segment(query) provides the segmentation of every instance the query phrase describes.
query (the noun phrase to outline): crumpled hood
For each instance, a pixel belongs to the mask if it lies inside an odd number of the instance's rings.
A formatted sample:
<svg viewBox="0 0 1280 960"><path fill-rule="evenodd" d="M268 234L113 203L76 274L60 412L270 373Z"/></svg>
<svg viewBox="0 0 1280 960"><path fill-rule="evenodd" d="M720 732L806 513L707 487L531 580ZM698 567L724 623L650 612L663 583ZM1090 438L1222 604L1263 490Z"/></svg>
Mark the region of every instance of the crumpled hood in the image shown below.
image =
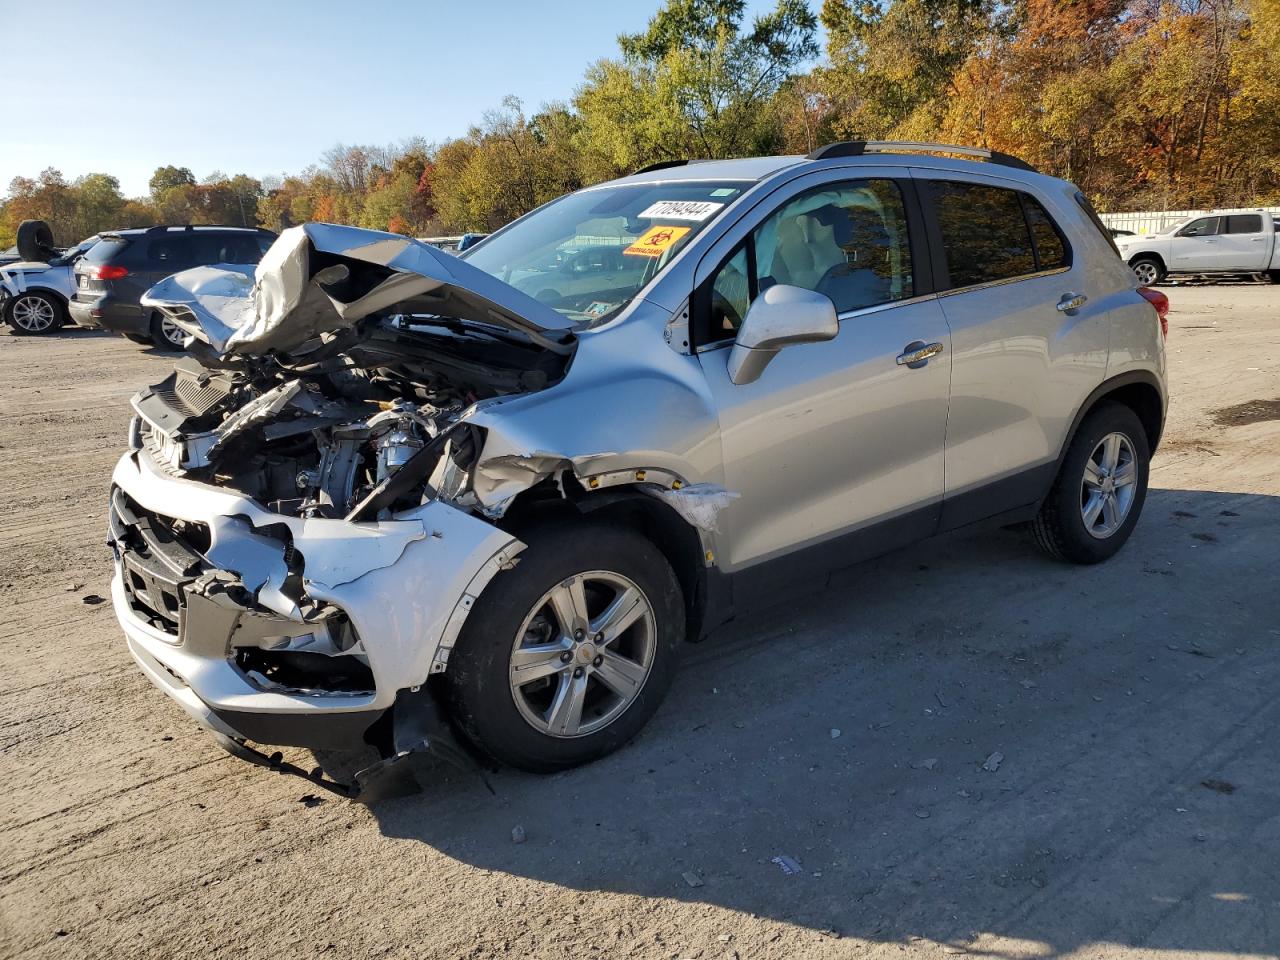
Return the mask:
<svg viewBox="0 0 1280 960"><path fill-rule="evenodd" d="M363 318L395 306L397 312L439 315L494 324L518 330L547 345L566 342L568 329L573 321L524 293L452 255L406 236L331 224L315 223L284 230L251 274L247 267L199 267L178 273L154 285L141 299L142 305L162 310L179 326L224 354L254 354L291 350L319 335L352 327Z"/></svg>

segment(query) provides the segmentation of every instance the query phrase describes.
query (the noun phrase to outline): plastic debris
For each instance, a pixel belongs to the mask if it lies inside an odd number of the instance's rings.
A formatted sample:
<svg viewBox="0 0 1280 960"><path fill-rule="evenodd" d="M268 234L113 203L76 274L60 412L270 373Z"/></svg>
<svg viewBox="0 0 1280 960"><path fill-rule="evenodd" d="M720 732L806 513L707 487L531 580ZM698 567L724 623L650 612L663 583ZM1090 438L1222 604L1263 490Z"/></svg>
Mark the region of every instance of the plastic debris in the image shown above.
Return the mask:
<svg viewBox="0 0 1280 960"><path fill-rule="evenodd" d="M842 731L838 728L830 728L830 738L833 740L838 739L841 735Z"/></svg>
<svg viewBox="0 0 1280 960"><path fill-rule="evenodd" d="M785 855L779 855L771 858L771 862L778 865L782 871L784 875L790 876L802 873L803 871L799 863L792 857Z"/></svg>
<svg viewBox="0 0 1280 960"><path fill-rule="evenodd" d="M513 843L517 844L521 844L525 842L527 838L525 830L521 825L515 825L511 831L511 838Z"/></svg>
<svg viewBox="0 0 1280 960"><path fill-rule="evenodd" d="M684 871L682 876L687 885L692 888L696 888L704 886L704 882L699 875L691 871Z"/></svg>
<svg viewBox="0 0 1280 960"><path fill-rule="evenodd" d="M1003 753L996 751L991 753L983 764L982 769L989 772L997 772L1004 759Z"/></svg>

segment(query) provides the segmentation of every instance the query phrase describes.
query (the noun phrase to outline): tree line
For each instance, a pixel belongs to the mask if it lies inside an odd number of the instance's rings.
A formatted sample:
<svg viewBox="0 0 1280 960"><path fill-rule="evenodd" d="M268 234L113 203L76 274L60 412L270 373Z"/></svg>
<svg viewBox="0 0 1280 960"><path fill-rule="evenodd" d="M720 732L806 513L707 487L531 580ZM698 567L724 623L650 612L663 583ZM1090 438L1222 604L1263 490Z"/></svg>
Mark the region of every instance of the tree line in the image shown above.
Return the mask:
<svg viewBox="0 0 1280 960"><path fill-rule="evenodd" d="M565 192L663 160L806 152L840 138L930 141L989 147L1018 156L1044 171L1076 182L1102 210L1198 208L1278 202L1280 192L1280 0L824 0L817 14L805 0L779 0L774 10L747 22L744 0L668 0L641 33L620 35L616 54L589 65L573 97L530 112L513 96L485 114L465 135L436 145L418 138L390 146L337 145L300 173L262 179L216 172L198 181L188 167L158 167L146 198L125 198L115 177L95 172L68 183L56 169L14 179L0 210L0 245L8 245L23 218L48 219L59 241L70 243L99 230L157 223L257 224L278 229L314 219L417 235L491 230Z"/></svg>

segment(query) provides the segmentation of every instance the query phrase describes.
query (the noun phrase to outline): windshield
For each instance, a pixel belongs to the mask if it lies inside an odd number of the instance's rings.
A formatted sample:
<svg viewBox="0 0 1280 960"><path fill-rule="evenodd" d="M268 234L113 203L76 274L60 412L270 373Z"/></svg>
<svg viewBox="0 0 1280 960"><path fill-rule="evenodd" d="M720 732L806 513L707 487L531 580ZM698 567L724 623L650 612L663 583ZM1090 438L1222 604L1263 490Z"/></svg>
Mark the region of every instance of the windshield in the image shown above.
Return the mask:
<svg viewBox="0 0 1280 960"><path fill-rule="evenodd" d="M695 236L751 184L742 182L678 182L611 186L572 194L550 204L466 252L462 259L573 319L591 321L607 317L626 305Z"/></svg>
<svg viewBox="0 0 1280 960"><path fill-rule="evenodd" d="M73 262L82 255L86 253L90 248L98 242L99 238L95 235L66 250L59 256L49 262L54 265L60 265Z"/></svg>

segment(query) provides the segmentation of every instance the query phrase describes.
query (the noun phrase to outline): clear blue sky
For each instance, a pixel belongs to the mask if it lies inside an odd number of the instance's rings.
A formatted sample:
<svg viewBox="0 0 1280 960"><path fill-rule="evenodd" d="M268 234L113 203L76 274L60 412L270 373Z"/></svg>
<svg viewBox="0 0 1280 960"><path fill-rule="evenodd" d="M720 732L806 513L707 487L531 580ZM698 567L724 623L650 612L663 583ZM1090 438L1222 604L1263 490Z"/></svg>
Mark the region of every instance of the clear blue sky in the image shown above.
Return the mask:
<svg viewBox="0 0 1280 960"><path fill-rule="evenodd" d="M425 0L421 2L225 0L212 4L66 0L0 0L4 37L0 63L5 103L0 131L0 196L15 175L33 176L46 167L58 167L68 179L93 171L117 175L127 196L143 195L156 165L188 166L199 179L216 170L261 176L301 171L335 143L393 143L415 135L437 142L459 135L509 93L522 98L527 110L571 96L589 62L617 54L616 34L641 30L660 5L660 0ZM749 0L749 17L773 6L772 0Z"/></svg>

